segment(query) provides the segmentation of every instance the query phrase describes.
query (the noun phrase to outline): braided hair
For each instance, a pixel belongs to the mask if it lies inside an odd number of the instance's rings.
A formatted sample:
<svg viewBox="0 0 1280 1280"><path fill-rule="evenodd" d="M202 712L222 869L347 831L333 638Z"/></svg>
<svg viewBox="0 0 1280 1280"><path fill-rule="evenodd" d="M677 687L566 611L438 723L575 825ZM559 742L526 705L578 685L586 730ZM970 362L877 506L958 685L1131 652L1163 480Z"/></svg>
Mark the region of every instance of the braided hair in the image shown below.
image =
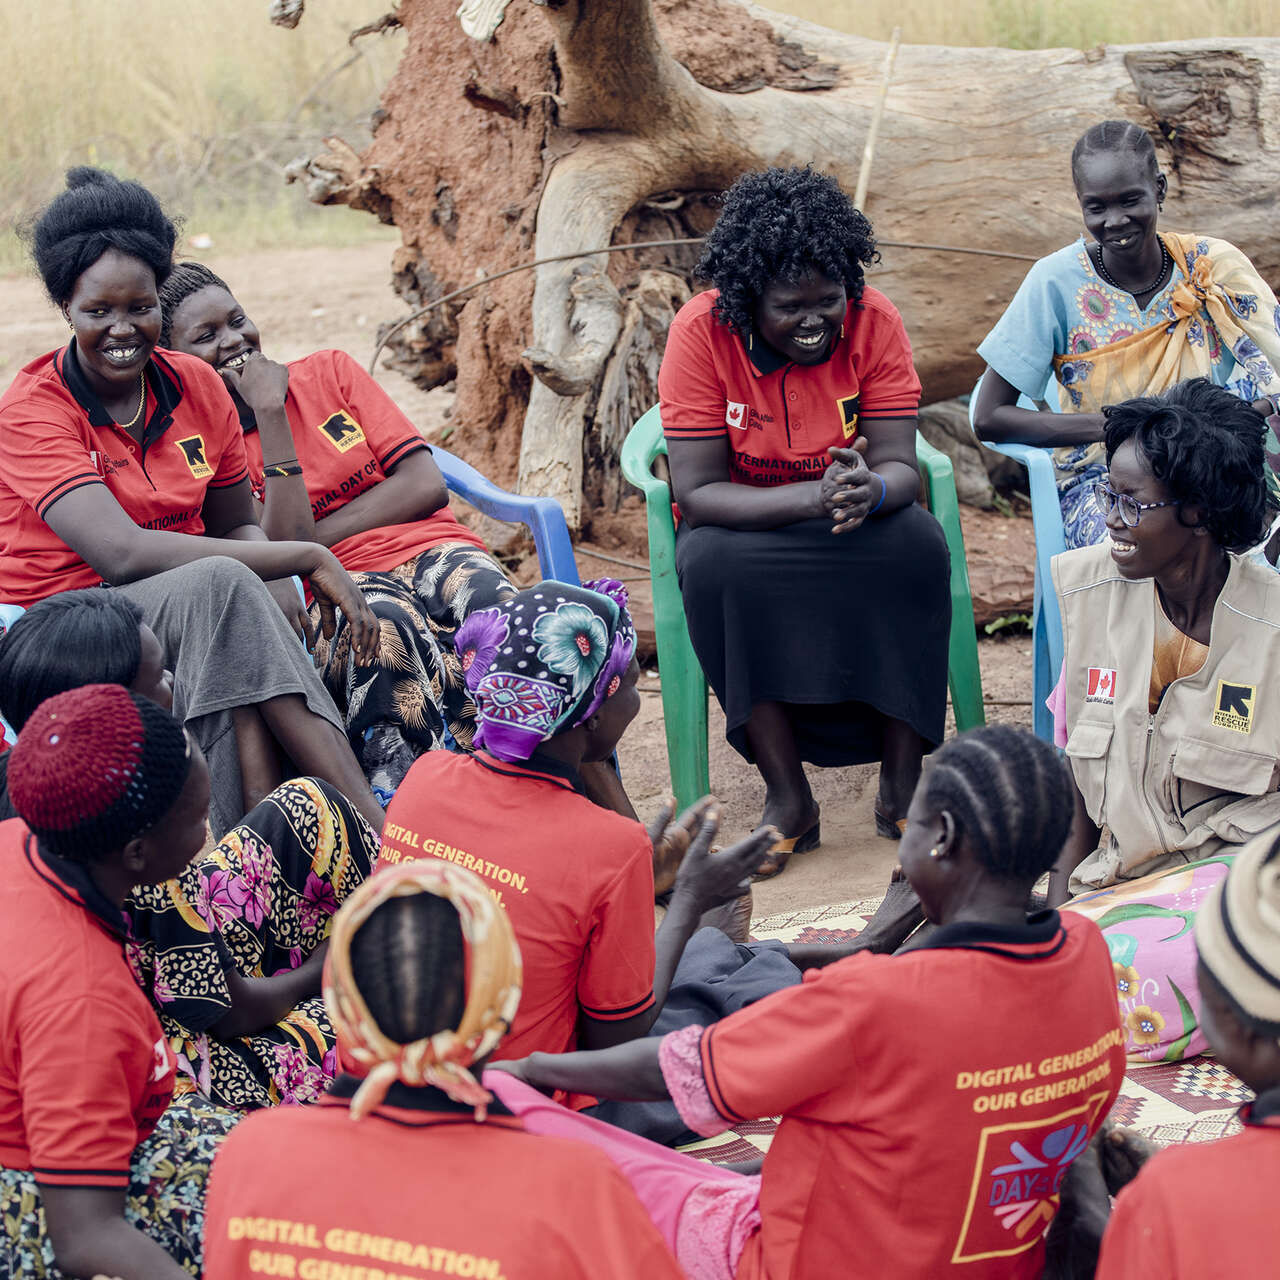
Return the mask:
<svg viewBox="0 0 1280 1280"><path fill-rule="evenodd" d="M1205 378L1189 379L1158 395L1137 398L1103 408L1106 421L1104 438L1108 464L1117 450L1132 438L1139 456L1176 504L1177 520L1185 525L1183 505L1200 507L1202 514L1200 523L1219 546L1230 552L1241 552L1257 544L1264 536L1270 519L1264 443L1265 423L1249 404Z"/></svg>
<svg viewBox="0 0 1280 1280"><path fill-rule="evenodd" d="M359 928L350 942L351 974L372 1017L387 1038L405 1045L459 1025L465 1006L465 949L457 909L446 899L427 892L390 899L376 908Z"/></svg>
<svg viewBox="0 0 1280 1280"><path fill-rule="evenodd" d="M1133 122L1121 120L1106 120L1091 127L1076 141L1071 154L1071 168L1074 185L1080 186L1080 165L1083 157L1098 153L1114 153L1127 151L1133 154L1145 170L1146 175L1153 183L1159 175L1159 162L1153 141L1145 129Z"/></svg>
<svg viewBox="0 0 1280 1280"><path fill-rule="evenodd" d="M1068 767L1055 749L1024 729L1001 724L972 729L947 742L929 758L923 780L925 805L930 814L951 813L959 841L966 843L992 878L1029 886L1055 863L1069 832L1073 815L1072 783Z"/></svg>
<svg viewBox="0 0 1280 1280"><path fill-rule="evenodd" d="M862 297L865 267L878 259L872 226L834 179L809 167L773 168L742 175L725 194L720 215L708 238L694 274L713 283L720 293L714 308L715 318L743 337L752 330L754 309L768 284L780 280L794 285L817 273L843 284L851 302Z"/></svg>
<svg viewBox="0 0 1280 1280"><path fill-rule="evenodd" d="M152 270L158 287L171 271L177 229L152 193L139 183L121 180L100 169L79 166L66 172L66 187L40 214L34 226L33 249L36 264L50 299L60 306L72 296L78 278L111 248L142 261Z"/></svg>
<svg viewBox="0 0 1280 1280"><path fill-rule="evenodd" d="M166 348L170 347L173 320L181 304L189 297L207 287L217 287L231 293L228 285L207 266L193 261L185 261L175 265L158 290L162 311L162 322L160 345Z"/></svg>

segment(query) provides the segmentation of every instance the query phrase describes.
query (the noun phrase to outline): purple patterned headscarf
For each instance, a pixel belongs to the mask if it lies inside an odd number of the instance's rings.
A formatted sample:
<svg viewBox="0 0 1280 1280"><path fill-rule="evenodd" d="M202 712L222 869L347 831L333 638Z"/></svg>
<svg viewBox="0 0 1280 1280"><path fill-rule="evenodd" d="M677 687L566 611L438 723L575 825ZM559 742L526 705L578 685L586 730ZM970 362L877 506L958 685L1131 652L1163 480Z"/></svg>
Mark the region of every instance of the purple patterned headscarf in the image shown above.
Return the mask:
<svg viewBox="0 0 1280 1280"><path fill-rule="evenodd" d="M599 579L577 587L549 580L518 593L494 608L473 612L457 631L454 644L477 709L476 745L509 762L527 760L544 740L589 718L619 687L636 651L636 634L627 606L627 589L614 579Z"/></svg>

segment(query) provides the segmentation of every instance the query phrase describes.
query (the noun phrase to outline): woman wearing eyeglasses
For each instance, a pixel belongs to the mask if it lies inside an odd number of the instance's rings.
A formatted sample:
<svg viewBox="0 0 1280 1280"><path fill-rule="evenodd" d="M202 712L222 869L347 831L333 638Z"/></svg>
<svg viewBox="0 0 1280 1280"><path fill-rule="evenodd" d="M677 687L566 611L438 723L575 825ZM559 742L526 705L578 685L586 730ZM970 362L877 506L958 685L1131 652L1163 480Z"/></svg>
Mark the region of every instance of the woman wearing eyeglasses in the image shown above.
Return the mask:
<svg viewBox="0 0 1280 1280"><path fill-rule="evenodd" d="M1071 902L1097 920L1109 939L1132 1058L1171 1060L1201 1048L1190 925L1203 894L1223 877L1237 847L1280 820L1280 696L1273 674L1280 669L1280 581L1269 567L1239 553L1258 543L1270 518L1263 462L1263 422L1246 403L1205 379L1193 379L1153 397L1135 399L1104 409L1108 480L1098 482L1095 496L1106 521L1108 541L1055 556L1052 573L1063 617L1064 665L1053 701L1077 790L1075 823L1049 881L1049 905Z"/></svg>

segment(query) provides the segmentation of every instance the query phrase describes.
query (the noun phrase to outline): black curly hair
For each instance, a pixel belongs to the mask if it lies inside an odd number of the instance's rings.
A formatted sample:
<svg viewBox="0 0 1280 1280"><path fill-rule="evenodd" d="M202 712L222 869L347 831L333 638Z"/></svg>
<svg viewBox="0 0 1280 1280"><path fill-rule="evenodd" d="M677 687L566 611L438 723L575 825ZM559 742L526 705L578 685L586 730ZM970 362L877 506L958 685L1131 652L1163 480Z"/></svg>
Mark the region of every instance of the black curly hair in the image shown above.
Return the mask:
<svg viewBox="0 0 1280 1280"><path fill-rule="evenodd" d="M169 274L178 231L150 190L135 182L121 180L103 170L79 166L66 172L66 187L39 215L32 230L33 254L45 288L53 302L59 306L69 299L81 274L112 248L140 260L153 270L158 288Z"/></svg>
<svg viewBox="0 0 1280 1280"><path fill-rule="evenodd" d="M221 288L230 294L231 290L224 280L203 264L193 261L185 261L175 265L165 281L160 286L158 290L162 311L162 322L160 345L166 348L170 346L173 319L182 303L189 297L207 287Z"/></svg>
<svg viewBox="0 0 1280 1280"><path fill-rule="evenodd" d="M718 320L742 336L753 328L755 308L765 288L775 280L795 284L816 273L843 283L851 301L859 300L864 286L864 266L879 260L872 227L833 178L805 166L744 173L723 196L723 207L694 272L699 278L711 281L720 293L713 312Z"/></svg>
<svg viewBox="0 0 1280 1280"><path fill-rule="evenodd" d="M457 909L448 900L430 893L388 899L372 912L350 940L351 974L374 1020L385 1035L396 1043L407 1044L459 1025L465 1007L466 953Z"/></svg>
<svg viewBox="0 0 1280 1280"><path fill-rule="evenodd" d="M1258 544L1267 530L1271 506L1265 478L1264 423L1251 406L1203 377L1181 382L1160 395L1137 398L1104 408L1106 423L1104 440L1108 461L1123 444L1132 439L1142 460L1177 505L1177 519L1192 528L1184 518L1184 506L1199 506L1203 514L1199 523L1224 550L1239 552Z"/></svg>
<svg viewBox="0 0 1280 1280"><path fill-rule="evenodd" d="M1029 887L1055 863L1069 833L1074 811L1073 786L1068 765L1055 749L1026 730L1005 725L992 725L970 730L948 741L928 759L922 781L924 805L931 815L950 812L960 840L967 843L991 877Z"/></svg>
<svg viewBox="0 0 1280 1280"><path fill-rule="evenodd" d="M1071 154L1071 169L1074 186L1080 187L1080 162L1085 156L1100 153L1130 152L1144 169L1149 180L1155 182L1159 174L1159 163L1154 144L1148 132L1134 122L1122 120L1106 120L1092 126L1076 141Z"/></svg>

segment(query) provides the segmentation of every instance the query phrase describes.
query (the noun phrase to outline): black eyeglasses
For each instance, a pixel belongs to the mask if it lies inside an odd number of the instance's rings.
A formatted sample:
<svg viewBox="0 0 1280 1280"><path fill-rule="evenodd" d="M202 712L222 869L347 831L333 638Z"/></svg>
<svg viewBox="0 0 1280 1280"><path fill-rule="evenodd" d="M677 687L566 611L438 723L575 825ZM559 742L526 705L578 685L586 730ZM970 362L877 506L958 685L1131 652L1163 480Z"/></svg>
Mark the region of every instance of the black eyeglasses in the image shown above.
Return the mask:
<svg viewBox="0 0 1280 1280"><path fill-rule="evenodd" d="M1118 507L1122 522L1126 527L1133 528L1139 524L1142 512L1178 504L1171 500L1148 503L1141 503L1130 495L1118 493L1111 488L1108 482L1100 480L1094 483L1093 490L1096 500L1105 517L1109 517L1113 509Z"/></svg>

